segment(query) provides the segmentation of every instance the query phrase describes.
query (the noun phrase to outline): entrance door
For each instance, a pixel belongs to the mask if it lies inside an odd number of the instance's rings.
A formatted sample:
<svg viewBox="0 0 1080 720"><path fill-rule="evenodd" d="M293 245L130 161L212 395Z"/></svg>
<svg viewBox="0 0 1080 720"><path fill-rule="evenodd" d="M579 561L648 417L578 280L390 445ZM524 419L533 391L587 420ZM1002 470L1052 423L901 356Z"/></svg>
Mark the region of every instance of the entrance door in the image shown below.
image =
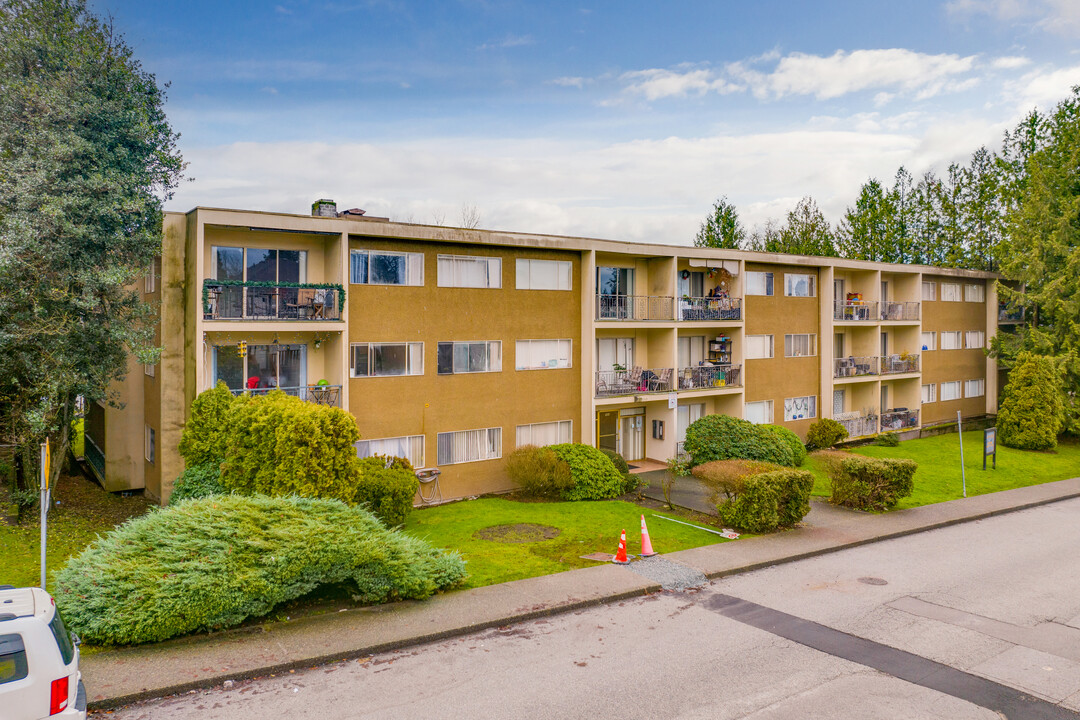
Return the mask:
<svg viewBox="0 0 1080 720"><path fill-rule="evenodd" d="M621 417L621 441L622 448L621 453L628 462L645 459L645 443L644 422L645 418L643 414Z"/></svg>
<svg viewBox="0 0 1080 720"><path fill-rule="evenodd" d="M597 447L600 449L606 449L614 452L618 452L619 437L618 438L619 426L619 414L616 410L609 412L598 412L597 417Z"/></svg>

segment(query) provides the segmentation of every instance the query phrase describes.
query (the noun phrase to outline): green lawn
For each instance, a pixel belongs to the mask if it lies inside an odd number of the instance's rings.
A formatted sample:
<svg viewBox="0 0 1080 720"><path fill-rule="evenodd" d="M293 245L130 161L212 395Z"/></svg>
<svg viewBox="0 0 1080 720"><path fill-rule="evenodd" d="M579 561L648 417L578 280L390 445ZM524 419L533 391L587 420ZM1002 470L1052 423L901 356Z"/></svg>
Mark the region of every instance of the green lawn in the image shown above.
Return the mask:
<svg viewBox="0 0 1080 720"><path fill-rule="evenodd" d="M645 514L653 547L656 552L670 552L727 541L717 535L653 517L654 511L621 501L559 502L521 502L500 498L482 498L412 511L404 530L439 547L459 550L468 563L469 578L465 587L476 587L559 572L599 564L579 557L596 552L615 553L622 529L627 531L628 553L640 553L640 515ZM478 538L473 534L480 529L498 525L516 525L522 522L557 527L562 533L554 538L537 542L511 544ZM664 510L661 515L678 517Z"/></svg>
<svg viewBox="0 0 1080 720"><path fill-rule="evenodd" d="M982 431L963 432L964 467L966 472L967 494L971 496L1080 476L1080 442L1071 439L1061 443L1055 451L1045 452L1015 450L998 445L997 469L982 470ZM963 497L960 464L960 440L958 434L952 433L928 438L904 441L898 447L862 446L852 451L862 455L881 458L909 458L918 463L912 496L902 499L897 507L902 508L931 504ZM819 469L814 489L816 495L830 495L828 480Z"/></svg>

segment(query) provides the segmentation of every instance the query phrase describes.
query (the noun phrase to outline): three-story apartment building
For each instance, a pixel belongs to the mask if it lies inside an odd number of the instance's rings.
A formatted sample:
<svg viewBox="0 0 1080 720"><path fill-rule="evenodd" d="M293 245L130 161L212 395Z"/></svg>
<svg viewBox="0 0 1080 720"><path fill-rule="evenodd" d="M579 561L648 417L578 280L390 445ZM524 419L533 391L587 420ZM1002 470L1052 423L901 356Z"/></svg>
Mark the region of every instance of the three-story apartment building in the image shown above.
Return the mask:
<svg viewBox="0 0 1080 720"><path fill-rule="evenodd" d="M166 215L162 255L142 287L147 299L159 303L161 360L157 366L133 367L116 393L122 407L92 405L87 416L87 459L108 490L142 489L165 501L183 467L176 448L194 396L222 380L234 393L284 392L351 411L362 434L357 453L405 455L417 467L439 467L443 499L510 490L501 459L517 445L576 441L618 451L629 461L675 457L691 421L715 412L788 427L803 436L815 418L834 417L856 436L917 429L926 424L996 412L997 367L983 350L999 324L994 275L983 272L729 250L425 226L331 211L322 202L310 216L202 208Z"/></svg>

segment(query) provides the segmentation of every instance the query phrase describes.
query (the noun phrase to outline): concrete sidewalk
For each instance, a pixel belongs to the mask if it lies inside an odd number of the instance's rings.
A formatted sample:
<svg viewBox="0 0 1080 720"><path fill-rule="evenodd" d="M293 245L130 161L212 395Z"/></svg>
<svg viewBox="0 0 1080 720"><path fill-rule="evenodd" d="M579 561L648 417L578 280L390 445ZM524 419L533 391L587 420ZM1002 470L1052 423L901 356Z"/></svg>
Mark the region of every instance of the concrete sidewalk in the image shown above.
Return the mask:
<svg viewBox="0 0 1080 720"><path fill-rule="evenodd" d="M661 586L625 568L613 565L600 566L446 594L421 602L405 602L341 612L145 646L93 653L83 658L82 669L91 709L105 709L141 700L219 684L225 680L249 678L394 649L659 591ZM712 579L892 538L1080 496L1080 478L1073 479L877 515L847 512L819 505L805 526L791 531L671 553L663 557L695 569Z"/></svg>

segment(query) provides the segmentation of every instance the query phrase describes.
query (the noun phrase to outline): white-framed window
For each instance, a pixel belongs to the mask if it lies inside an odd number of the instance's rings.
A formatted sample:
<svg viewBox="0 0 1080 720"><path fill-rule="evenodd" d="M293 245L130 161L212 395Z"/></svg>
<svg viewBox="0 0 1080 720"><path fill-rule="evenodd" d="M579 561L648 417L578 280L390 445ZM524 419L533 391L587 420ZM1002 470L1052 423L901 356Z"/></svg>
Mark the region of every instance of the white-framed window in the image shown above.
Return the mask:
<svg viewBox="0 0 1080 720"><path fill-rule="evenodd" d="M964 381L964 397L968 398L975 397L980 397L985 395L985 382L983 378Z"/></svg>
<svg viewBox="0 0 1080 720"><path fill-rule="evenodd" d="M362 458L380 455L406 458L414 468L424 468L425 452L425 435L412 435L377 439L362 440L354 444L358 457Z"/></svg>
<svg viewBox="0 0 1080 720"><path fill-rule="evenodd" d="M774 281L772 272L747 271L745 280L746 286L745 295L773 296L774 292Z"/></svg>
<svg viewBox="0 0 1080 720"><path fill-rule="evenodd" d="M983 331L967 331L965 334L965 347L968 349L985 348L985 335Z"/></svg>
<svg viewBox="0 0 1080 720"><path fill-rule="evenodd" d="M790 421L809 418L816 418L816 414L817 396L804 396L785 399L785 421Z"/></svg>
<svg viewBox="0 0 1080 720"><path fill-rule="evenodd" d="M941 285L941 301L948 302L959 302L962 300L961 289L961 285L958 283L943 283Z"/></svg>
<svg viewBox="0 0 1080 720"><path fill-rule="evenodd" d="M438 259L438 269L437 286L442 287L485 288L502 288L502 259L497 257L444 255L439 254Z"/></svg>
<svg viewBox="0 0 1080 720"><path fill-rule="evenodd" d="M937 285L935 281L922 281L922 301L936 301L937 297L936 293Z"/></svg>
<svg viewBox="0 0 1080 720"><path fill-rule="evenodd" d="M812 274L799 274L785 273L785 295L789 297L816 297L816 276Z"/></svg>
<svg viewBox="0 0 1080 720"><path fill-rule="evenodd" d="M157 261L156 260L151 260L148 272L144 279L144 293L150 294L156 292L156 269Z"/></svg>
<svg viewBox="0 0 1080 720"><path fill-rule="evenodd" d="M961 390L961 381L953 381L951 382L942 382L940 385L940 400L945 401L959 399Z"/></svg>
<svg viewBox="0 0 1080 720"><path fill-rule="evenodd" d="M816 334L785 334L785 357L803 357L816 355Z"/></svg>
<svg viewBox="0 0 1080 720"><path fill-rule="evenodd" d="M985 302L985 286L981 284L969 283L964 285L964 300L967 302Z"/></svg>
<svg viewBox="0 0 1080 720"><path fill-rule="evenodd" d="M516 447L526 445L545 446L572 442L572 420L517 425L516 429Z"/></svg>
<svg viewBox="0 0 1080 720"><path fill-rule="evenodd" d="M961 339L961 331L942 331L940 334L940 348L943 350L949 350L962 349Z"/></svg>
<svg viewBox="0 0 1080 720"><path fill-rule="evenodd" d="M572 290L572 263L568 261L558 261L518 258L516 262L516 289L545 290L556 290L567 291Z"/></svg>
<svg viewBox="0 0 1080 720"><path fill-rule="evenodd" d="M929 351L936 350L936 332L930 331L925 331L921 333L921 347L923 351Z"/></svg>
<svg viewBox="0 0 1080 720"><path fill-rule="evenodd" d="M747 335L745 338L745 359L759 359L772 358L774 355L774 336L770 334L768 335Z"/></svg>
<svg viewBox="0 0 1080 720"><path fill-rule="evenodd" d="M626 370L634 367L634 338L597 338L597 356L598 370L604 372L612 372L618 369Z"/></svg>
<svg viewBox="0 0 1080 720"><path fill-rule="evenodd" d="M155 429L145 424L144 443L145 460L151 464L155 464L156 456L156 434Z"/></svg>
<svg viewBox="0 0 1080 720"><path fill-rule="evenodd" d="M529 339L516 341L515 354L515 370L529 370L567 368L571 368L571 339Z"/></svg>
<svg viewBox="0 0 1080 720"><path fill-rule="evenodd" d="M155 377L156 371L156 364L144 364L144 375L151 377Z"/></svg>
<svg viewBox="0 0 1080 720"><path fill-rule="evenodd" d="M354 284L424 286L424 253L413 253L352 249L350 253L350 283Z"/></svg>
<svg viewBox="0 0 1080 720"><path fill-rule="evenodd" d="M440 466L501 458L501 427L438 433L437 438L437 463Z"/></svg>
<svg viewBox="0 0 1080 720"><path fill-rule="evenodd" d="M502 368L501 363L501 341L476 341L472 342L439 342L437 349L437 373L442 375L471 373L500 372Z"/></svg>
<svg viewBox="0 0 1080 720"><path fill-rule="evenodd" d="M932 384L926 384L921 386L921 390L922 394L921 399L921 403L924 404L936 402L937 399L936 384L930 383Z"/></svg>
<svg viewBox="0 0 1080 720"><path fill-rule="evenodd" d="M355 378L414 375L423 375L423 342L410 342L408 343L355 343L351 345L350 377Z"/></svg>
<svg viewBox="0 0 1080 720"><path fill-rule="evenodd" d="M679 336L677 339L677 347L678 367L682 368L695 367L699 366L706 358L706 336Z"/></svg>
<svg viewBox="0 0 1080 720"><path fill-rule="evenodd" d="M744 419L755 424L770 424L773 420L773 400L762 400L764 401L748 402L744 403Z"/></svg>

